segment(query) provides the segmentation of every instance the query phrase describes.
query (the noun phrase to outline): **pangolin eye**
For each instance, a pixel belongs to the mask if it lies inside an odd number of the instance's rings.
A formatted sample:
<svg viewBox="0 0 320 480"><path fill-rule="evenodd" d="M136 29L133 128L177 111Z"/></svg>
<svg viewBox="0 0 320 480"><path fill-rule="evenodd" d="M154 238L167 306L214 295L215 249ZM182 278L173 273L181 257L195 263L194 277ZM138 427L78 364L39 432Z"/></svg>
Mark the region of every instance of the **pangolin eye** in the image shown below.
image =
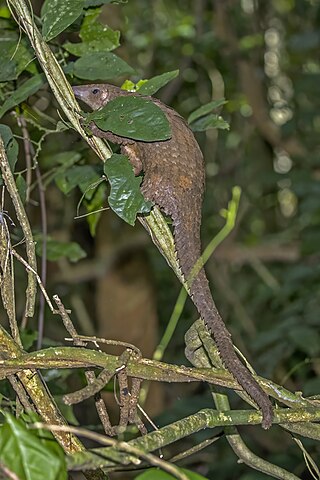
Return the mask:
<svg viewBox="0 0 320 480"><path fill-rule="evenodd" d="M94 95L99 93L100 90L97 88L96 88L92 90L92 92Z"/></svg>

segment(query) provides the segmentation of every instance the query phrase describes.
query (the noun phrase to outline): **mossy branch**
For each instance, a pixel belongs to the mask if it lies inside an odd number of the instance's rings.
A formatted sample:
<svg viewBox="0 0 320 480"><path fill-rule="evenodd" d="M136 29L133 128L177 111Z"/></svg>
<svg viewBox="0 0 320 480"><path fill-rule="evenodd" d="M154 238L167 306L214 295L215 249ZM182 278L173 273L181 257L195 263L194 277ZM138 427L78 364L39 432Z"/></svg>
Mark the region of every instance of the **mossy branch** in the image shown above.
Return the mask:
<svg viewBox="0 0 320 480"><path fill-rule="evenodd" d="M25 366L23 369L19 369L15 372L18 378L34 405L37 413L49 424L66 425L66 421L59 411L53 399L49 393L44 383L36 371ZM5 363L7 358L14 362L23 355L23 351L19 345L14 341L0 324L0 358L5 359L0 361ZM63 447L66 453L82 450L83 447L80 441L72 434L64 432L55 432L54 434L59 442Z"/></svg>
<svg viewBox="0 0 320 480"><path fill-rule="evenodd" d="M162 448L188 436L205 429L219 427L223 427L235 425L255 425L261 423L261 413L251 410L243 410L219 412L220 411L209 409L203 409L195 414L187 417L137 439L128 442L128 444L146 452L150 452ZM88 452L76 453L67 457L68 469L78 469L111 468L118 464L126 464L126 458L118 450L111 447L93 449ZM301 419L301 410L287 410L279 409L275 415L274 422L276 424L282 423L288 420L291 422L299 422ZM306 421L318 421L320 418L320 410L316 411L313 409L304 412ZM295 476L281 478L295 479Z"/></svg>
<svg viewBox="0 0 320 480"><path fill-rule="evenodd" d="M78 368L97 367L114 373L119 366L119 357L102 352L79 347L53 347L31 353L24 353L16 347L12 351L12 345L15 345L12 339L0 325L0 348L6 357L11 357L0 361L0 379L25 369ZM237 384L229 372L225 370L212 368L196 368L174 365L148 359L131 356L126 366L128 376L139 378L146 380L174 383L201 381L241 391L241 387ZM292 408L304 410L312 408L316 411L318 406L316 401L305 399L300 394L296 394L266 379L256 376L256 378L268 394L280 402ZM9 353L15 351L14 355ZM302 416L301 421L305 421Z"/></svg>

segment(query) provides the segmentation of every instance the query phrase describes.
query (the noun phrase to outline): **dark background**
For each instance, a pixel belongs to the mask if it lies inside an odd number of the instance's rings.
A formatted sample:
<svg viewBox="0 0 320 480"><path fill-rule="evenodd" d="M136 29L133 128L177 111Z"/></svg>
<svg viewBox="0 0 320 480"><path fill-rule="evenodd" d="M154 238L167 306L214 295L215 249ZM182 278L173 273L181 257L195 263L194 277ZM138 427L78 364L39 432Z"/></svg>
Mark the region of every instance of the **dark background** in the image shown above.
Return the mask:
<svg viewBox="0 0 320 480"><path fill-rule="evenodd" d="M207 270L214 298L236 344L258 372L293 391L303 391L304 395L316 395L319 391L319 363L320 341L319 328L320 162L319 141L320 123L319 100L320 71L319 56L320 34L320 7L316 0L264 0L220 1L138 0L122 5L106 5L100 17L101 22L121 31L121 46L116 53L137 70L138 74L130 78L135 81L179 68L181 74L156 95L185 117L202 104L225 97L228 102L220 113L230 124L230 130L210 130L196 135L206 160L207 184L203 209L202 236L204 247L225 224L219 211L227 206L233 186L240 185L242 193L236 227L207 263ZM125 224L109 209L100 218L95 237L91 236L86 219L74 220L81 194L77 188L66 196L54 181L45 184L49 235L56 240L77 242L87 254L87 258L72 264L64 257L49 261L47 286L50 293L58 293L73 310L74 319L80 332L131 342L141 348L144 356L151 357L171 313L180 288L179 283L138 222L134 228ZM185 386L159 385L152 388L145 408L160 426L213 404L208 391L204 385L194 384ZM264 434L256 427L241 430L247 443L256 453L304 478L310 478L302 453L289 434L276 427ZM221 438L219 442L188 460L185 465L210 478L247 480L267 477L237 463L225 440ZM55 167L55 155L74 150L84 164L99 165L75 133L69 131L47 136L42 144L38 159L41 172L46 176ZM188 301L176 331L165 353L164 361L187 364L184 354L184 333L198 315ZM42 111L39 122L47 128L53 128L58 118L57 107L49 88L45 87L27 101L31 112ZM52 372L51 388L60 395L81 381L78 374ZM44 344L63 342L65 331L47 311ZM34 232L42 232L36 191L31 197L28 210ZM90 408L77 407L76 414L82 425L97 422ZM316 462L320 448L309 439L303 443ZM200 434L172 449L182 450L200 441L204 435ZM75 28L59 37L57 43L78 38ZM23 269L17 267L16 290L23 288ZM30 126L31 137L37 142L42 137L39 129ZM4 121L19 135L13 118L8 114ZM18 297L18 313L22 316L24 299ZM231 396L233 407L244 406L237 397ZM28 322L27 333L36 329L36 322ZM4 101L6 87L2 84L0 91ZM124 79L113 80L119 86ZM39 4L34 4L35 11L39 13ZM22 155L18 164L24 168Z"/></svg>

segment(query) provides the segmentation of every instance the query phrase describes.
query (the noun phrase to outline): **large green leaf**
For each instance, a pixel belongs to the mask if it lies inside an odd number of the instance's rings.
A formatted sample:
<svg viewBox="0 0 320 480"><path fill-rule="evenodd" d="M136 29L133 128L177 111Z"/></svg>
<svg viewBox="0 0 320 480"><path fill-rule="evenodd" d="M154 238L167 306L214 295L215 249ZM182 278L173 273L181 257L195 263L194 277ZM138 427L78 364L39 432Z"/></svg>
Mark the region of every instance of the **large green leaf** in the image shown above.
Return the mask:
<svg viewBox="0 0 320 480"><path fill-rule="evenodd" d="M41 11L41 15L43 23L42 28L42 33L46 41L49 41L61 33L76 20L81 14L83 10L84 0L46 0Z"/></svg>
<svg viewBox="0 0 320 480"><path fill-rule="evenodd" d="M155 468L151 468L136 477L136 480L171 480L176 479L176 477L162 470ZM185 474L188 479L193 480L207 480L206 478L201 475L186 469L181 469L178 469Z"/></svg>
<svg viewBox="0 0 320 480"><path fill-rule="evenodd" d="M73 74L79 78L89 80L108 80L116 78L119 76L133 74L134 72L133 68L129 66L126 62L116 55L109 52L94 52L85 54L74 63L74 67Z"/></svg>
<svg viewBox="0 0 320 480"><path fill-rule="evenodd" d="M21 480L43 480L44 476L48 480L67 480L67 473L64 454L62 449L53 438L48 439L48 433L45 434L46 438L40 439L35 431L28 430L23 422L10 414L5 414L6 421L0 430L0 462L12 472Z"/></svg>
<svg viewBox="0 0 320 480"><path fill-rule="evenodd" d="M155 103L148 99L137 96L123 96L115 98L101 109L90 113L87 117L88 124L93 120L99 128L105 131L110 131L119 136L150 142L165 140L171 138L171 130L169 122L165 114Z"/></svg>
<svg viewBox="0 0 320 480"><path fill-rule="evenodd" d="M26 81L18 88L14 92L4 103L0 109L0 118L10 109L24 101L30 96L37 92L45 82L45 78L44 74L40 74L34 76Z"/></svg>
<svg viewBox="0 0 320 480"><path fill-rule="evenodd" d="M101 8L97 8L95 9L90 9L85 13L85 17L82 24L79 36L82 40L82 43L72 43L68 42L64 44L64 47L71 53L77 56L81 56L89 52L104 52L112 50L119 46L120 31L115 31L106 25L101 24L97 19L101 12Z"/></svg>
<svg viewBox="0 0 320 480"><path fill-rule="evenodd" d="M144 82L140 88L138 90L140 94L145 95L151 95L155 94L158 90L164 86L179 75L179 70L175 70L173 71L167 72L160 75L154 77Z"/></svg>
<svg viewBox="0 0 320 480"><path fill-rule="evenodd" d="M125 155L114 154L104 163L104 171L107 176L111 186L111 191L108 200L110 206L115 213L124 220L131 225L135 224L136 217L138 213L145 213L149 212L152 206L151 202L145 200L140 190L140 185L143 178L134 176L133 168L128 159Z"/></svg>
<svg viewBox="0 0 320 480"><path fill-rule="evenodd" d="M6 125L2 124L0 124L0 135L2 138L6 152L7 158L12 171L14 171L14 169L17 159L18 155L19 147L17 142L13 136L11 129Z"/></svg>

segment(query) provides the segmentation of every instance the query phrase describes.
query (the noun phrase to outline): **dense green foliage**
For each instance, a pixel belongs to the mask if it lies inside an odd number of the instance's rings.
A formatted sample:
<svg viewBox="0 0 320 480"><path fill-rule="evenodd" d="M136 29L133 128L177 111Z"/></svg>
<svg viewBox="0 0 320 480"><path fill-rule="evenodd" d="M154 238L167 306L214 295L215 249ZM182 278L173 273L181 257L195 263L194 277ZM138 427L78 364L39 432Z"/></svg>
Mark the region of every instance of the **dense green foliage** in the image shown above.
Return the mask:
<svg viewBox="0 0 320 480"><path fill-rule="evenodd" d="M221 210L226 209L234 185L241 186L242 194L235 229L206 265L214 298L238 346L259 374L305 396L319 395L320 321L320 269L319 265L320 219L319 83L320 5L315 0L169 1L132 0L125 2L79 0L34 2L34 20L52 49L71 84L109 82L148 95L156 95L187 118L205 155L207 179L203 216L203 245L207 244L225 224ZM68 280L68 261L81 263L83 257L95 257L95 236L103 209L109 207L128 223L134 226L137 213L148 212L151 207L140 195L141 177L134 177L131 167L115 146L111 160L102 165L61 115L31 46L19 28L5 1L0 1L1 55L0 82L0 131L19 192L27 210L35 239L39 263L48 261L50 274L46 286L51 295L57 291L68 301L76 290L87 306L93 331L96 323L92 299L93 283L91 273ZM319 478L319 471L307 456L319 461L319 441L304 439L305 453L284 430L274 427L268 434L251 426L241 432L248 446L257 454L295 474L299 479ZM237 465L235 457L223 436L218 442L186 459L183 465L207 478L251 480L267 477L242 465ZM148 141L169 138L168 126L155 106L139 98L139 107L145 116L128 131L114 116L118 99L94 116L101 128ZM158 423L162 426L214 404L204 384L190 389L175 386L164 391L169 405L160 413ZM160 330L165 328L180 287L156 249L149 247L149 251L157 293ZM172 363L185 363L183 335L197 316L188 302L165 356ZM49 386L58 398L67 391L70 372L53 372L47 378ZM13 417L7 416L0 428L0 466L10 427L14 432L23 427ZM22 336L26 350L35 350L36 321L30 321ZM46 324L44 345L62 341L66 333ZM186 450L209 436L210 432L201 432L184 441L179 451ZM7 407L15 397L6 382L1 382L2 406ZM25 290L24 268L16 265L16 293ZM42 455L47 441L27 432L23 439L35 438L34 449ZM32 162L26 165L23 127L28 130ZM23 240L21 227L10 225L11 244ZM38 203L44 190L46 198L46 232ZM133 120L137 112L136 105L126 105L122 118ZM17 295L17 318L23 318L25 297ZM9 225L14 215L7 198L3 208ZM59 466L61 452L53 448L48 460ZM242 402L235 395L230 398L235 408L242 408ZM158 478L152 470L136 478ZM71 407L64 415L76 422ZM114 220L111 229L121 229L120 223ZM170 477L159 470L159 480ZM20 478L36 479L41 477L24 475ZM63 472L51 478L64 478ZM45 319L51 319L50 312L46 311Z"/></svg>

